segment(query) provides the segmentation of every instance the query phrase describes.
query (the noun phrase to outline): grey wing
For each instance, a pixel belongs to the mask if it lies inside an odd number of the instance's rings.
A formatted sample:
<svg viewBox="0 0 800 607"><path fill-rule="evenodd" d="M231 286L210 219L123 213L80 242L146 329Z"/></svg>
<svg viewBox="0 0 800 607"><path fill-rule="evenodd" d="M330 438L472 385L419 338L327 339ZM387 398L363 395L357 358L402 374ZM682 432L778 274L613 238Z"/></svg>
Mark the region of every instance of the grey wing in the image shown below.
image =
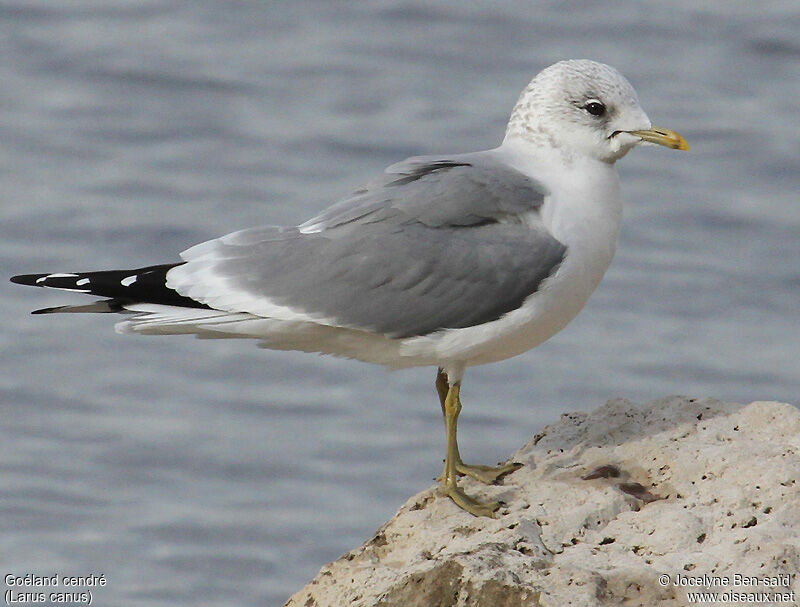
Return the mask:
<svg viewBox="0 0 800 607"><path fill-rule="evenodd" d="M394 174L382 185L374 183L369 187L370 198L357 194L351 205L338 204L300 228L262 228L245 230L198 246L184 253L187 263L170 270L167 284L182 294L219 309L293 320L305 320L376 332L397 338L429 334L440 329L468 327L494 320L519 307L560 264L567 248L544 229L520 217L537 209L543 196L535 183L504 165L500 171L463 164L449 166L418 162L416 172Z"/></svg>
<svg viewBox="0 0 800 607"><path fill-rule="evenodd" d="M351 222L370 223L392 220L397 222L412 220L431 227L464 226L515 218L540 207L547 192L541 184L498 160L493 151L437 157L429 156L412 157L388 167L384 174L300 226L302 232L309 233L340 226Z"/></svg>

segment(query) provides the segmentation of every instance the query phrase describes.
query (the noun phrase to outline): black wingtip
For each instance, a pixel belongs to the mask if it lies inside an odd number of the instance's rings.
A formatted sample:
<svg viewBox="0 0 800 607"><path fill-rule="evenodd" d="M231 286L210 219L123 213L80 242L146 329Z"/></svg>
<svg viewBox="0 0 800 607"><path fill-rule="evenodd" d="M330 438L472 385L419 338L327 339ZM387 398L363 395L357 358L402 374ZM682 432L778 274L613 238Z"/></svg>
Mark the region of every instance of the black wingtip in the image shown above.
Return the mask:
<svg viewBox="0 0 800 607"><path fill-rule="evenodd" d="M37 286L37 280L47 275L45 274L29 274L27 275L20 275L12 276L9 280L13 283L26 285L33 286Z"/></svg>
<svg viewBox="0 0 800 607"><path fill-rule="evenodd" d="M31 312L32 315L36 315L54 313L62 310L65 306L57 306L59 307L54 307L39 309L35 310Z"/></svg>
<svg viewBox="0 0 800 607"><path fill-rule="evenodd" d="M35 315L57 313L115 313L124 312L124 305L122 301L118 299L109 299L105 300L101 300L88 304L68 305L44 308L30 312Z"/></svg>
<svg viewBox="0 0 800 607"><path fill-rule="evenodd" d="M182 295L167 286L167 272L182 262L144 267L130 270L111 270L103 271L16 275L10 278L11 282L31 286L58 289L109 298L110 303L100 306L94 304L42 309L34 313L41 314L64 311L75 312L118 312L122 310L122 303L144 302L195 308L210 308L206 304Z"/></svg>

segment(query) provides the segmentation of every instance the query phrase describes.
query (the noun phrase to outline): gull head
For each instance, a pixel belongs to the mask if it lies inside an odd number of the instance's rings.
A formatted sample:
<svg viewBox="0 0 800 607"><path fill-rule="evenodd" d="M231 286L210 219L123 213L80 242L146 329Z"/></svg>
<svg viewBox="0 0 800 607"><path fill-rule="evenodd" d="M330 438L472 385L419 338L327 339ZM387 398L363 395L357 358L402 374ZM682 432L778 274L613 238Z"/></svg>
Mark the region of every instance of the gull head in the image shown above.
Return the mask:
<svg viewBox="0 0 800 607"><path fill-rule="evenodd" d="M505 141L520 140L538 147L556 148L567 157L578 155L592 157L612 164L636 145L644 143L658 144L675 149L688 150L689 146L685 139L673 131L654 127L639 103L636 92L628 81L614 67L588 60L570 60L559 62L541 71L523 91L513 111L507 127Z"/></svg>

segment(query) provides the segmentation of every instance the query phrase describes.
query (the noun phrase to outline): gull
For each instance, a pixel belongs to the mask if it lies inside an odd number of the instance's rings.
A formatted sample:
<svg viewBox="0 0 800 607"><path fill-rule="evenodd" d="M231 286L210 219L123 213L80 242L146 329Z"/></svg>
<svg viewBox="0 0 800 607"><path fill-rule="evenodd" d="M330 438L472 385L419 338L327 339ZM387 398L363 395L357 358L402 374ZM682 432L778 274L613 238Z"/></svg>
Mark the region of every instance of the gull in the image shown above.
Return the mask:
<svg viewBox="0 0 800 607"><path fill-rule="evenodd" d="M324 353L383 365L391 369L430 365L438 368L435 384L444 418L447 444L439 491L474 516L496 517L500 502L474 499L457 484L463 474L493 485L520 467L515 461L495 467L464 464L458 450L457 433L462 379L468 367L500 361L530 350L563 329L580 311L601 280L615 253L622 212L621 186L614 163L639 144L655 144L688 151L687 141L674 131L653 127L630 84L614 67L587 60L567 60L551 65L535 76L516 101L501 146L480 152L411 157L388 167L384 173L298 227L251 227L193 246L181 254L182 261L127 270L20 275L10 279L17 283L79 292L106 298L87 305L70 305L33 312L115 312L127 315L116 327L119 332L143 334L191 334L207 338L256 338L264 348Z"/></svg>

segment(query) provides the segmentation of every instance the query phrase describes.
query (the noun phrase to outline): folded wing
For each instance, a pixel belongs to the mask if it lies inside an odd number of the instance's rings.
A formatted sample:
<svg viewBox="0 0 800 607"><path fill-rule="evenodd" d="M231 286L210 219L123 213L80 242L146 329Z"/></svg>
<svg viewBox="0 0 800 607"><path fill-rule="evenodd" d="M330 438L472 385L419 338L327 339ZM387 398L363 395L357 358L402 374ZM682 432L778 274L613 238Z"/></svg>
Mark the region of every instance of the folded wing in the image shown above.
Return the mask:
<svg viewBox="0 0 800 607"><path fill-rule="evenodd" d="M546 192L537 182L496 160L490 152L456 156L413 158L388 168L385 175L297 228L266 227L241 231L196 246L181 254L186 263L168 270L167 286L182 296L216 309L284 320L298 320L381 333L391 337L421 336L442 329L467 327L494 320L519 307L562 262L567 249L546 230L537 217Z"/></svg>

